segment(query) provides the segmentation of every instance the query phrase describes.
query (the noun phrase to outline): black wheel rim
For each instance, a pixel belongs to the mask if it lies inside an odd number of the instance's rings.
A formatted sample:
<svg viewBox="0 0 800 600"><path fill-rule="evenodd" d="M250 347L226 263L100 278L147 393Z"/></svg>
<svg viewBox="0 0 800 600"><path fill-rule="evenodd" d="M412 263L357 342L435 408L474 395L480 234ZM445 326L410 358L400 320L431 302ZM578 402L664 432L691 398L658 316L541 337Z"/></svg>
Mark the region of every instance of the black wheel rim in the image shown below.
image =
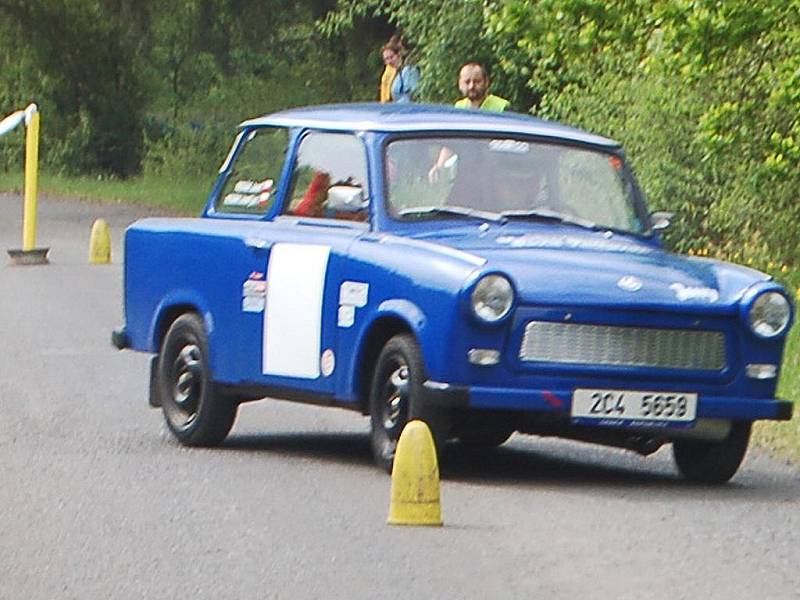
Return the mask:
<svg viewBox="0 0 800 600"><path fill-rule="evenodd" d="M382 388L381 419L381 425L390 441L396 443L403 426L407 420L410 389L410 375L408 366L404 360L397 358L387 371L387 375Z"/></svg>
<svg viewBox="0 0 800 600"><path fill-rule="evenodd" d="M204 372L201 349L195 343L186 343L177 354L171 365L171 390L168 414L172 424L179 429L184 429L190 426L197 416L203 391L204 379Z"/></svg>

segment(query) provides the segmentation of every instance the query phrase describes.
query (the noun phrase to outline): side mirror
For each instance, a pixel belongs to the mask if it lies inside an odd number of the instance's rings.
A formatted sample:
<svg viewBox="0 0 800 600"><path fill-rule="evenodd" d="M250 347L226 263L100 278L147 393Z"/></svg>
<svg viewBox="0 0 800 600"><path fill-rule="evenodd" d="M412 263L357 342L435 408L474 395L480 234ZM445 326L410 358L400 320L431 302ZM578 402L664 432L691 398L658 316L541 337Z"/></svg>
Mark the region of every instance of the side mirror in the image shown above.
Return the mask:
<svg viewBox="0 0 800 600"><path fill-rule="evenodd" d="M366 209L368 204L361 187L346 185L333 185L328 190L326 205L327 209L335 212L354 213L362 211Z"/></svg>
<svg viewBox="0 0 800 600"><path fill-rule="evenodd" d="M672 221L676 214L672 212L654 212L650 214L651 226L653 231L664 231L670 228Z"/></svg>

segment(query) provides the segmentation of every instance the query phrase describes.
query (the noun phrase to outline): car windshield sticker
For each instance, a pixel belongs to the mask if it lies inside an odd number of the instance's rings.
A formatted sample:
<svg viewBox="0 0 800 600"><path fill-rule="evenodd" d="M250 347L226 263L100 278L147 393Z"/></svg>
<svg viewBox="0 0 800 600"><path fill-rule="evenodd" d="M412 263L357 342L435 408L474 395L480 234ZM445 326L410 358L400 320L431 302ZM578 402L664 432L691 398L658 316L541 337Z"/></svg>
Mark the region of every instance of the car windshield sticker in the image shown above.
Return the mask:
<svg viewBox="0 0 800 600"><path fill-rule="evenodd" d="M332 374L335 368L335 359L334 352L330 349L326 349L322 354L320 361L320 366L323 376L328 377Z"/></svg>
<svg viewBox="0 0 800 600"><path fill-rule="evenodd" d="M339 305L349 305L357 307L362 307L366 305L368 296L369 285L366 283L350 281L345 281L340 285Z"/></svg>
<svg viewBox="0 0 800 600"><path fill-rule="evenodd" d="M355 306L349 305L341 305L338 310L338 319L337 323L339 327L345 328L350 327L354 324L355 318Z"/></svg>
<svg viewBox="0 0 800 600"><path fill-rule="evenodd" d="M538 234L526 234L518 236L503 235L497 237L497 243L516 248L534 248L555 249L564 248L593 250L646 255L652 253L652 249L637 245L604 239L589 239L570 236L554 236Z"/></svg>
<svg viewBox="0 0 800 600"><path fill-rule="evenodd" d="M264 311L266 296L266 282L262 280L252 279L253 274L251 274L251 278L244 282L242 288L242 310L245 312L252 312L257 313Z"/></svg>
<svg viewBox="0 0 800 600"><path fill-rule="evenodd" d="M322 304L325 280L331 247L317 245L284 243L274 244L270 254L267 273L266 305L263 338L263 362L262 369L264 374L313 379L320 377Z"/></svg>
<svg viewBox="0 0 800 600"><path fill-rule="evenodd" d="M681 283L673 283L668 287L675 292L676 296L680 301L695 300L704 300L711 303L715 302L719 299L719 295L718 291L707 287L696 287L686 286Z"/></svg>
<svg viewBox="0 0 800 600"><path fill-rule="evenodd" d="M524 154L530 152L530 145L529 143L511 139L494 139L489 142L490 151L503 152L520 154Z"/></svg>
<svg viewBox="0 0 800 600"><path fill-rule="evenodd" d="M270 179L259 182L244 180L236 182L233 192L226 195L223 200L223 204L227 206L248 207L264 206L268 203L271 195L274 180Z"/></svg>

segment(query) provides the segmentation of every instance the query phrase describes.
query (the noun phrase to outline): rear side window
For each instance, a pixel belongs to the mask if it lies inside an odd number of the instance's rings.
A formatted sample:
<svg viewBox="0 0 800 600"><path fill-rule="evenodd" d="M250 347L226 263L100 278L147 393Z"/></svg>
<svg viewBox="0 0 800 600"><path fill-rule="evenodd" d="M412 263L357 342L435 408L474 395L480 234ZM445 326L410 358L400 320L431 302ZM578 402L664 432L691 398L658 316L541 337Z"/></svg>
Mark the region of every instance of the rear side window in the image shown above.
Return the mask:
<svg viewBox="0 0 800 600"><path fill-rule="evenodd" d="M264 128L249 133L228 177L221 193L215 202L215 212L231 214L231 213L261 215L267 213L274 204L288 145L289 135L285 128Z"/></svg>

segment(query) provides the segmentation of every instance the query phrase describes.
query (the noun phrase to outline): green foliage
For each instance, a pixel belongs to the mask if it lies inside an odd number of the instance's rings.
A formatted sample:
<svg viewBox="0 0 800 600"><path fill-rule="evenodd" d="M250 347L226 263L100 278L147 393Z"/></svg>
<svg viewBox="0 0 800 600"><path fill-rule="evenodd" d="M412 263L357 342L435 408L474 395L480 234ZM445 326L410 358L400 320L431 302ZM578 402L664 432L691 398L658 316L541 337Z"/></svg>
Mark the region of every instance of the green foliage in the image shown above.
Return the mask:
<svg viewBox="0 0 800 600"><path fill-rule="evenodd" d="M330 8L331 0L179 0L174 2L99 0L0 0L0 111L3 116L34 101L40 105L43 121L40 157L45 168L63 173L91 173L126 177L141 171L155 172L165 168L194 172L220 160L218 149L227 147L238 120L293 105L373 98L377 64L368 60L387 33L382 21L368 20L356 25L360 35L322 37L314 24ZM9 138L0 141L0 169L19 168L19 151Z"/></svg>
<svg viewBox="0 0 800 600"><path fill-rule="evenodd" d="M141 122L144 92L136 62L139 40L137 27L144 5L119 6L116 20L104 18L108 9L98 0L76 0L67 3L38 1L0 0L0 10L4 15L0 39L17 43L3 57L4 65L24 65L24 69L16 69L10 81L3 73L3 80L16 86L10 94L19 97L23 106L33 99L39 104L47 126L43 130L42 158L58 168L75 171L94 170L107 171L126 175L136 170L141 154Z"/></svg>

